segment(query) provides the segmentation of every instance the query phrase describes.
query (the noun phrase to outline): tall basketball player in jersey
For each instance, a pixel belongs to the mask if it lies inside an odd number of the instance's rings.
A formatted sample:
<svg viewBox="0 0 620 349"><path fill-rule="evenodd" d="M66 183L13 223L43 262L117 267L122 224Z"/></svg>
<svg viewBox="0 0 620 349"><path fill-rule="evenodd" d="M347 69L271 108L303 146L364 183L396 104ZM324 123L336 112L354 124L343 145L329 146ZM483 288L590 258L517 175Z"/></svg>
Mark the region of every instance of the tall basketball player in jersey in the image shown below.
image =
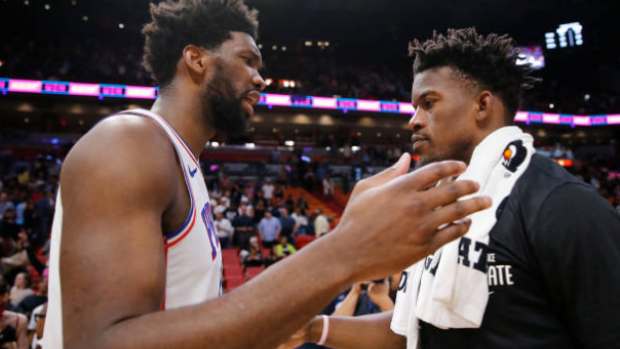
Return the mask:
<svg viewBox="0 0 620 349"><path fill-rule="evenodd" d="M160 95L151 110L129 110L114 115L99 123L78 142L66 159L61 176L61 187L53 226L49 302L43 347L55 349L274 348L297 330L351 282L378 278L401 270L467 231L470 222L461 218L490 206L490 198L480 197L456 202L459 198L477 191L478 185L470 180L444 185L428 191L422 191L442 178L458 175L466 169L462 162L442 162L409 174L410 155L403 156L391 169L358 184L337 229L234 291L222 296L220 247L214 229L211 207L198 160L205 143L218 131L232 135L245 131L265 83L260 75L261 55L255 43L257 28L256 12L248 10L241 0L169 0L151 6L152 22L143 28L146 39L144 64L160 85ZM383 219L375 219L379 209Z"/></svg>

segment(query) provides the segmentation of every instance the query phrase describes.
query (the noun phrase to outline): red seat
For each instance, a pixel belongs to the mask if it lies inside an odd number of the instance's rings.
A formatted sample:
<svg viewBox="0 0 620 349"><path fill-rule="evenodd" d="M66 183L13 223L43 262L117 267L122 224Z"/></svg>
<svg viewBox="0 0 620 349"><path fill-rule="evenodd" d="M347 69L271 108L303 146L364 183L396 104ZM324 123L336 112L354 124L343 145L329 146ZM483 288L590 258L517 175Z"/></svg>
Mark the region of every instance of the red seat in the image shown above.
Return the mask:
<svg viewBox="0 0 620 349"><path fill-rule="evenodd" d="M225 266L223 270L223 274L226 276L243 276L243 269L238 265L234 266Z"/></svg>
<svg viewBox="0 0 620 349"><path fill-rule="evenodd" d="M227 276L225 280L225 286L226 290L231 290L241 285L245 282L245 280L243 276Z"/></svg>
<svg viewBox="0 0 620 349"><path fill-rule="evenodd" d="M295 239L295 243L298 249L300 249L310 243L315 240L315 236L311 235L297 235Z"/></svg>
<svg viewBox="0 0 620 349"><path fill-rule="evenodd" d="M237 262L238 264L238 256L236 251L234 250L222 250L222 259L224 263L229 262Z"/></svg>
<svg viewBox="0 0 620 349"><path fill-rule="evenodd" d="M250 279L260 274L264 269L264 267L248 267L246 270L246 274L248 279Z"/></svg>

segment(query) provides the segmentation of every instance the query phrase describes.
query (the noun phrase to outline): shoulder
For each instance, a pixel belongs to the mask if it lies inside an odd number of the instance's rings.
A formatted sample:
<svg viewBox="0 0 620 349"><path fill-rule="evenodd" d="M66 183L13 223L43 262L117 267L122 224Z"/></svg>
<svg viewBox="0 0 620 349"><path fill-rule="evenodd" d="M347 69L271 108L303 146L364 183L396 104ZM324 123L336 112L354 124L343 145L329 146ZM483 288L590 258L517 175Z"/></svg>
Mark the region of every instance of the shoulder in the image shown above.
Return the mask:
<svg viewBox="0 0 620 349"><path fill-rule="evenodd" d="M511 200L513 207L518 204L519 219L523 222L530 241L536 246L546 246L556 248L578 248L584 244L595 245L594 240L607 243L620 244L620 237L617 233L620 229L620 216L607 201L602 198L594 188L574 177L561 167L549 159L539 156L532 159L532 164L517 184L511 196L515 196L517 200Z"/></svg>
<svg viewBox="0 0 620 349"><path fill-rule="evenodd" d="M66 159L61 172L61 186L63 194L73 187L84 189L95 192L100 191L110 191L117 187L123 190L129 189L139 191L150 190L154 187L163 188L160 194L165 195L166 189L173 190L177 175L176 154L172 144L163 130L153 121L146 117L134 115L115 115L103 120L84 136L80 140L69 153Z"/></svg>
<svg viewBox="0 0 620 349"><path fill-rule="evenodd" d="M138 159L143 158L155 160L167 154L174 155L174 149L165 132L153 121L146 117L124 114L111 116L98 123L95 127L85 134L69 153L63 168L75 165L75 159L83 160L96 159L114 160L121 159Z"/></svg>
<svg viewBox="0 0 620 349"><path fill-rule="evenodd" d="M572 175L562 167L548 158L535 153L531 160L530 165L523 175L516 183L510 195L514 200L510 200L513 207L517 205L523 216L531 218L537 216L540 210L547 202L551 198L555 197L566 190L570 191L576 188L580 188L579 195L586 195L590 197L596 197L597 193L593 190L589 191L589 186Z"/></svg>

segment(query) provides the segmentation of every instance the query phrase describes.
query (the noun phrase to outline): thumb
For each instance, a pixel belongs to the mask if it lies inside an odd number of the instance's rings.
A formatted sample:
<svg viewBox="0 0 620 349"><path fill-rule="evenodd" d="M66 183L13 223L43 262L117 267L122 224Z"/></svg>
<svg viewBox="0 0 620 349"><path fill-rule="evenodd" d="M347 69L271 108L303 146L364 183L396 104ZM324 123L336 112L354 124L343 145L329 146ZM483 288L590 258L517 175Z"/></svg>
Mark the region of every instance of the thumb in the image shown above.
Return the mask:
<svg viewBox="0 0 620 349"><path fill-rule="evenodd" d="M375 175L369 178L368 179L368 186L373 187L382 185L408 172L411 162L411 157L409 153L404 153L394 165Z"/></svg>

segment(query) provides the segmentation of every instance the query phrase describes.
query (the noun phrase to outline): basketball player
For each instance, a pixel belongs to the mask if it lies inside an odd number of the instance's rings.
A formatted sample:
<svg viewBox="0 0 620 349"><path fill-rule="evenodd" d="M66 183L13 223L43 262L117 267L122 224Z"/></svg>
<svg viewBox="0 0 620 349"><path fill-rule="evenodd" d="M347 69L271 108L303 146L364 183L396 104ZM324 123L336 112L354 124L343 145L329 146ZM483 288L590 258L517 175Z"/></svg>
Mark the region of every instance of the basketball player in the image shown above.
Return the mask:
<svg viewBox="0 0 620 349"><path fill-rule="evenodd" d="M255 42L257 28L256 13L248 10L241 0L167 0L151 6L152 22L143 27L146 38L144 64L158 82L162 91L151 110L129 110L105 119L83 136L68 155L62 170L58 202L52 231L49 302L43 347L56 349L275 348L353 281L375 279L402 269L467 231L470 222L459 219L490 206L488 196L456 201L479 190L474 180L454 183L428 191L422 190L443 178L459 175L466 169L464 163L447 161L407 174L411 158L406 154L390 169L358 184L337 230L276 265L234 291L221 296L222 261L220 248L213 225L212 210L198 159L206 142L218 131L232 135L245 131L265 83L259 73L262 58ZM380 208L384 218L378 221L372 212Z"/></svg>
<svg viewBox="0 0 620 349"><path fill-rule="evenodd" d="M458 263L482 275L486 293L475 298L488 298L480 326L437 327L419 318L428 304L415 303L423 296L421 280L437 280L445 255L434 260L429 257L421 267L421 277L415 283L414 266L403 273L394 311L359 318L317 317L280 348L293 348L304 342L322 342L331 348L344 349L384 348L461 349L526 348L530 349L567 348L620 348L620 297L620 215L592 188L578 180L548 158L535 153L525 165L529 150L524 145L496 136L519 130L511 125L518 107L522 89L534 81L529 75L530 69L516 64L517 54L511 37L494 35L479 36L474 28L448 31L446 35L433 34L433 38L422 44L416 40L409 48L414 60L414 77L412 100L417 112L408 125L413 131L413 147L420 157L420 165L450 159L469 162L477 153L486 152L491 140L505 143L495 155L499 182L524 170L504 202L495 205L491 215L499 217L490 231L488 245L476 250L466 234L457 245ZM472 282L452 291L450 301L473 292L478 287ZM460 314L468 315L470 304L465 304Z"/></svg>

